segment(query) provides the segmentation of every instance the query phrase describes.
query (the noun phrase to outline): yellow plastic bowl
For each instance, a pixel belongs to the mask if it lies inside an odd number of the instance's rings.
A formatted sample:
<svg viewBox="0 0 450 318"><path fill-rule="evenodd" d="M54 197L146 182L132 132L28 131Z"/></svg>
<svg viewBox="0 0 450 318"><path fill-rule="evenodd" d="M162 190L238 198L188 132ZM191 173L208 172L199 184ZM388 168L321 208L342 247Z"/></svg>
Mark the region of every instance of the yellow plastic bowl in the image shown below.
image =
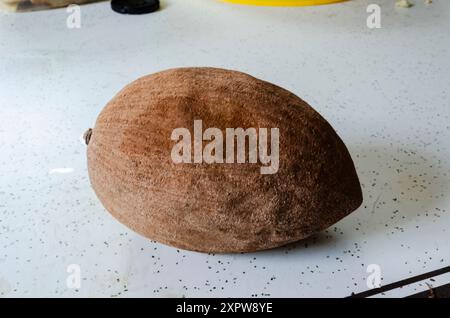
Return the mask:
<svg viewBox="0 0 450 318"><path fill-rule="evenodd" d="M221 0L221 1L233 3L238 4L252 5L267 6L306 6L321 5L341 2L348 1L346 0Z"/></svg>

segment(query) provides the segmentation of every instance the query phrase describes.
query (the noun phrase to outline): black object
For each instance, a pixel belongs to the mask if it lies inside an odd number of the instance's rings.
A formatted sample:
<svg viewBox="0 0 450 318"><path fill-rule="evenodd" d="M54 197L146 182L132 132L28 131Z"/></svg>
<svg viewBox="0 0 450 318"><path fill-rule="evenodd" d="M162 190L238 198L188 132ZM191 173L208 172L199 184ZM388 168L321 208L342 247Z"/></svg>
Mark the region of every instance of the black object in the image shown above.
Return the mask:
<svg viewBox="0 0 450 318"><path fill-rule="evenodd" d="M430 290L418 293L407 297L408 298L450 298L450 284L448 284L438 287L434 287L428 286Z"/></svg>
<svg viewBox="0 0 450 318"><path fill-rule="evenodd" d="M158 10L160 6L159 0L111 0L111 7L113 11L123 14L141 14L150 13Z"/></svg>
<svg viewBox="0 0 450 318"><path fill-rule="evenodd" d="M404 286L424 280L448 273L450 272L450 265L427 273L422 274L412 277L396 282L382 286L383 287L376 288L369 290L357 294L351 293L353 294L347 298L365 298L369 297L389 291L394 289L401 288Z"/></svg>

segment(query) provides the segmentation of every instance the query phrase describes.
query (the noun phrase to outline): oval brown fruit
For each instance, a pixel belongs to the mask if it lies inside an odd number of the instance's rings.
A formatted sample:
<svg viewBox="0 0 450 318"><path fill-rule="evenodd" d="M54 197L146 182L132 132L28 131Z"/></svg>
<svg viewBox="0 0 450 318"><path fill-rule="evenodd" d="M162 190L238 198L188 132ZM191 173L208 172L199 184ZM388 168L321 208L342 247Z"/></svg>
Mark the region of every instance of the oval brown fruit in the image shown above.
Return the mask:
<svg viewBox="0 0 450 318"><path fill-rule="evenodd" d="M330 226L359 207L362 202L361 188L353 162L346 147L330 125L308 104L288 91L240 72L211 68L183 68L168 70L141 78L128 85L111 100L98 117L94 129L86 135L89 177L95 192L108 211L123 224L148 238L180 248L204 252L247 252L278 247L307 237ZM194 120L202 120L203 130L214 126L222 131L225 145L226 128L279 129L279 166L276 173L262 175L260 157L257 163L248 162L250 155L246 154L247 163L175 163L171 155L176 141L170 139L175 128L186 128L194 135ZM203 140L203 148L209 142Z"/></svg>

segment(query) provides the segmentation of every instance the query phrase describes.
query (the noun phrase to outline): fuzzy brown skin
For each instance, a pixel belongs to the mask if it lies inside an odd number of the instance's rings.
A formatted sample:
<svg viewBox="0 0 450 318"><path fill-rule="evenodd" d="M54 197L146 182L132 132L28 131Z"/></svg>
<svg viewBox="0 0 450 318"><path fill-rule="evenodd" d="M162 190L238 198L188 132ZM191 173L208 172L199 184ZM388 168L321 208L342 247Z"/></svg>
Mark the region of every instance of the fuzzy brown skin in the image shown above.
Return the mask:
<svg viewBox="0 0 450 318"><path fill-rule="evenodd" d="M100 114L91 135L87 151L89 176L95 192L108 211L121 222L142 235L163 243L188 250L219 253L256 251L281 246L307 237L330 226L359 207L362 202L361 188L352 160L346 147L330 125L305 102L288 91L240 72L211 68L182 68L169 70L141 78L127 86L113 98ZM171 161L171 150L175 143L170 137L174 128L187 127L193 135L193 120L203 120L203 129L214 127L222 129L225 139L225 128L280 128L280 163L278 174L262 175L260 171L261 164L176 164Z"/></svg>

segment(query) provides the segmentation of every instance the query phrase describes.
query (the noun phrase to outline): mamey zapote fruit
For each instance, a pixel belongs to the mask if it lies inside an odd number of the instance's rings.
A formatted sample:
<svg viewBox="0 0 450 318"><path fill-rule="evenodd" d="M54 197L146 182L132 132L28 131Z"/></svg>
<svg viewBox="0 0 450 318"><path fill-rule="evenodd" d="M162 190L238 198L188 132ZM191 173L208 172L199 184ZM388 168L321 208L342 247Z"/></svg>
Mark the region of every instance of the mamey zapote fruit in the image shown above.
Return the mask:
<svg viewBox="0 0 450 318"><path fill-rule="evenodd" d="M354 165L345 145L325 119L305 102L287 90L240 72L211 68L179 68L165 71L140 78L127 86L112 99L100 114L93 129L86 134L89 177L97 196L109 212L126 226L151 239L180 248L205 252L247 252L272 248L305 238L330 226L359 207L362 201L361 189Z"/></svg>

